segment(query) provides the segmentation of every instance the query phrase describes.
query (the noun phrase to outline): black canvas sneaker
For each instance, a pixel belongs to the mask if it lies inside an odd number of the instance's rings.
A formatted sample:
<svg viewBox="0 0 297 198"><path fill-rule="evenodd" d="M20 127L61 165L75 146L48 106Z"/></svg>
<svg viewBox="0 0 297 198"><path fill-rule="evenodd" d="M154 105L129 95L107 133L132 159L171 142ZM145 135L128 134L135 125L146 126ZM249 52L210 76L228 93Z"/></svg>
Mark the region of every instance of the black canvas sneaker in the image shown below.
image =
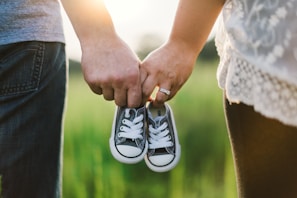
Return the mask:
<svg viewBox="0 0 297 198"><path fill-rule="evenodd" d="M181 152L180 144L179 143L178 136L173 115L172 111L169 105L165 103L161 108L152 107L154 106L150 102L147 108L148 121L148 142L149 144L148 151L145 157L145 161L148 167L152 170L156 172L163 172L168 171L174 168L177 164L180 158Z"/></svg>
<svg viewBox="0 0 297 198"><path fill-rule="evenodd" d="M121 162L131 164L136 163L142 160L147 151L148 147L147 139L146 134L146 110L145 106L138 108L129 108L117 107L115 112L112 129L110 140L110 148L111 152L115 159Z"/></svg>

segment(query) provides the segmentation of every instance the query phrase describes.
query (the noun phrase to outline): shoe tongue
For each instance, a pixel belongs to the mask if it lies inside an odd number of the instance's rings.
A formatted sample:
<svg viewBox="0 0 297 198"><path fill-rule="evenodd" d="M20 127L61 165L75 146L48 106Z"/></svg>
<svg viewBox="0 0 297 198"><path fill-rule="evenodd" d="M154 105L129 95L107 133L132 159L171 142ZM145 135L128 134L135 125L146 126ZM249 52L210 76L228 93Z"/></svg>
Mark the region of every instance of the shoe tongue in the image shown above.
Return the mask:
<svg viewBox="0 0 297 198"><path fill-rule="evenodd" d="M162 120L166 119L166 112L165 108L161 108L157 109L159 108L150 107L148 113L149 111L149 117L152 122L154 126L154 127L158 127L162 125L164 121Z"/></svg>
<svg viewBox="0 0 297 198"><path fill-rule="evenodd" d="M131 108L127 109L126 108L125 116L127 120L128 118L131 122L136 116L136 110L134 109L129 109Z"/></svg>
<svg viewBox="0 0 297 198"><path fill-rule="evenodd" d="M154 118L155 126L156 127L158 127L162 125L162 121L164 118L164 116L158 116Z"/></svg>

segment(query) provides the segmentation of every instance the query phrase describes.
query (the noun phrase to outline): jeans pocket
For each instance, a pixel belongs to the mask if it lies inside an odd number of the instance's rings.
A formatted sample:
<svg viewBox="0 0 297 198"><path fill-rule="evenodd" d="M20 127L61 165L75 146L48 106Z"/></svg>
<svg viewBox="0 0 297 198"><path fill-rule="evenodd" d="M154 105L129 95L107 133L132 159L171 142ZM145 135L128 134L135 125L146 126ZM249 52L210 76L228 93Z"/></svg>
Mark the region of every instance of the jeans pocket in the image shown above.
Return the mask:
<svg viewBox="0 0 297 198"><path fill-rule="evenodd" d="M9 96L14 95L23 94L28 92L37 90L39 85L43 59L44 50L44 46L42 43L34 42L26 42L22 43L19 43L1 46L0 47L0 96Z"/></svg>

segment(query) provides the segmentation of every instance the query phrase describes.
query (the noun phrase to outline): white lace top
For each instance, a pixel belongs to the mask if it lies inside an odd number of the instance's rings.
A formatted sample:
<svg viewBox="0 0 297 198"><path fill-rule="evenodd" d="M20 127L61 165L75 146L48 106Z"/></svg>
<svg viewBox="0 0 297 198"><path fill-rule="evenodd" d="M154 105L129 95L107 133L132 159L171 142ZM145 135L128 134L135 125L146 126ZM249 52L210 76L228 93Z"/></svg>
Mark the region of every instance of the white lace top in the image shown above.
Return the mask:
<svg viewBox="0 0 297 198"><path fill-rule="evenodd" d="M221 19L216 38L216 44L221 60L218 68L217 75L219 86L226 91L227 97L230 102L242 102L248 105L253 105L255 110L270 118L275 118L288 125L297 126L297 0L228 0L223 9Z"/></svg>

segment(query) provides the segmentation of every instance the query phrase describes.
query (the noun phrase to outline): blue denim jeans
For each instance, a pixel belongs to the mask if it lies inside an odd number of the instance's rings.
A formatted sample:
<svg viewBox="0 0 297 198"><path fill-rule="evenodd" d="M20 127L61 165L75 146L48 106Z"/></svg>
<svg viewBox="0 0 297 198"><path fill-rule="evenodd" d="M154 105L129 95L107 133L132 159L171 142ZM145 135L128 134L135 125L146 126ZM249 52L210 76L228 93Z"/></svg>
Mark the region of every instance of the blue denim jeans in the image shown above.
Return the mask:
<svg viewBox="0 0 297 198"><path fill-rule="evenodd" d="M67 73L64 44L60 43L32 42L19 43L0 46L0 173L2 180L0 189L1 193L0 197L7 198L55 198L61 196L61 167L63 136L62 128L67 75Z"/></svg>

